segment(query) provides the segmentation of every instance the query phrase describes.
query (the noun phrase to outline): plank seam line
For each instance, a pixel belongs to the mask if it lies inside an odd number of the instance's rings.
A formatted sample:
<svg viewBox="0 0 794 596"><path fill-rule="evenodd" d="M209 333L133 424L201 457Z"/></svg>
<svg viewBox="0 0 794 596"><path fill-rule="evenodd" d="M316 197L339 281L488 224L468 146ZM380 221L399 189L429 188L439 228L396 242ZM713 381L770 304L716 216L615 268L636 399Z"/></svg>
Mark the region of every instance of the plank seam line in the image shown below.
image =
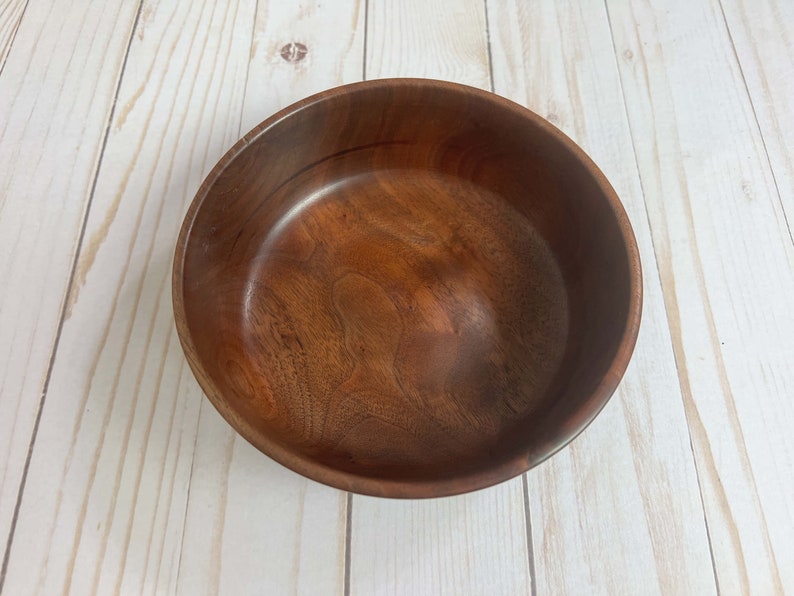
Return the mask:
<svg viewBox="0 0 794 596"><path fill-rule="evenodd" d="M523 503L525 518L526 541L528 554L528 569L530 576L530 584L531 596L537 596L536 569L534 559L534 549L530 511L528 482L527 478L528 472L525 472L522 476L522 483Z"/></svg>
<svg viewBox="0 0 794 596"><path fill-rule="evenodd" d="M2 74L5 66L13 48L14 43L16 39L16 36L28 6L30 0L26 0L25 4L22 9L13 30L6 54L0 67L0 77ZM2 587L2 582L0 582L0 587Z"/></svg>
<svg viewBox="0 0 794 596"><path fill-rule="evenodd" d="M253 20L251 31L251 47L249 50L249 56L244 85L243 87L242 106L240 117L240 122L238 128L238 137L243 137L243 132L242 128L244 120L242 112L245 108L250 72L251 58L252 60L251 51L254 46L257 19L259 4L259 0L256 0L254 7Z"/></svg>
<svg viewBox="0 0 794 596"><path fill-rule="evenodd" d="M488 5L488 0L483 0L485 21L486 37L486 43L488 62L489 75L490 89L492 93L495 93L495 88L493 67L492 50L490 29Z"/></svg>
<svg viewBox="0 0 794 596"><path fill-rule="evenodd" d="M344 596L350 596L350 580L351 558L352 526L352 493L348 492L346 499L345 539L344 572Z"/></svg>
<svg viewBox="0 0 794 596"><path fill-rule="evenodd" d="M177 564L177 574L175 582L176 589L178 592L182 565L182 557L184 550L184 543L186 532L188 511L192 486L192 478L195 466L196 451L204 402L206 400L202 399L199 405L199 409L196 420L196 432L194 436L193 447L191 453L191 460L186 492L181 535L179 545L179 550ZM258 14L259 0L255 1L251 31L251 45L243 88L242 103L240 118L238 125L238 138L243 135L242 127L244 122L243 113L250 75L251 53L254 42L254 36L256 29L256 18Z"/></svg>
<svg viewBox="0 0 794 596"><path fill-rule="evenodd" d="M179 584L182 562L182 556L184 549L184 541L186 532L188 511L190 498L190 494L192 486L192 479L195 463L195 457L200 426L202 411L205 399L204 400L203 395L199 405L199 409L196 420L197 428L194 438L193 447L191 455L191 464L188 479L182 528L177 565L177 574L175 584L175 590L179 591Z"/></svg>
<svg viewBox="0 0 794 596"><path fill-rule="evenodd" d="M624 111L626 121L633 151L635 170L643 201L643 209L645 213L646 222L654 255L654 263L658 280L662 289L662 294L664 299L664 289L661 284L662 276L660 271L650 218L647 207L646 194L642 177L640 172L634 134L632 128L620 67L618 61L618 54L615 42L615 37L608 5L608 0L604 0L604 9L609 31ZM704 524L706 533L716 592L720 595L720 589L709 526L706 511L701 480L690 427L684 408L690 450L694 466ZM683 397L683 389L680 378L681 372L674 347L671 346L679 380L679 388ZM665 319L669 330L669 323L665 308ZM669 337L672 345L672 336Z"/></svg>
<svg viewBox="0 0 794 596"><path fill-rule="evenodd" d="M527 552L527 570L529 574L530 584L530 592L531 596L536 596L537 592L534 548L532 536L532 528L529 504L529 492L526 472L521 475L523 508L525 519L525 536ZM495 85L490 23L488 4L488 0L483 0L483 4L485 21L486 45L487 51L490 91L495 94Z"/></svg>
<svg viewBox="0 0 794 596"><path fill-rule="evenodd" d="M367 80L367 74L366 70L367 60L368 27L369 0L365 0L364 7L364 27L363 42L362 65L362 80L365 81Z"/></svg>
<svg viewBox="0 0 794 596"><path fill-rule="evenodd" d="M527 568L530 580L530 592L531 596L536 596L537 592L534 550L532 535L532 528L529 504L529 492L526 472L521 475L523 508L525 519L525 536L527 552ZM491 93L495 93L495 84L493 62L488 0L483 0L485 23L486 41L490 89Z"/></svg>
<svg viewBox="0 0 794 596"><path fill-rule="evenodd" d="M143 7L143 0L139 0L134 20L130 30L123 60L119 73L109 114L90 190L76 247L72 261L71 270L61 306L60 316L40 397L36 416L18 490L0 573L0 593L2 593L6 576L21 504L42 415L65 320L68 300L73 288L76 271L86 231L88 218L95 194L97 182L117 106L118 98L131 47Z"/></svg>
<svg viewBox="0 0 794 596"><path fill-rule="evenodd" d="M344 567L343 588L343 592L344 596L350 596L351 572L351 561L352 555L351 551L352 537L352 517L353 495L349 491L346 496L345 531ZM362 80L367 81L366 67L367 63L368 22L369 6L369 0L364 0L364 26L362 56Z"/></svg>
<svg viewBox="0 0 794 596"><path fill-rule="evenodd" d="M766 159L770 171L790 240L794 245L794 236L782 198L777 178L771 160L766 141L749 88L741 61L739 57L726 15L723 7L722 0L717 0L726 32L728 36L735 61L742 79L746 96L750 105L757 130L759 134Z"/></svg>

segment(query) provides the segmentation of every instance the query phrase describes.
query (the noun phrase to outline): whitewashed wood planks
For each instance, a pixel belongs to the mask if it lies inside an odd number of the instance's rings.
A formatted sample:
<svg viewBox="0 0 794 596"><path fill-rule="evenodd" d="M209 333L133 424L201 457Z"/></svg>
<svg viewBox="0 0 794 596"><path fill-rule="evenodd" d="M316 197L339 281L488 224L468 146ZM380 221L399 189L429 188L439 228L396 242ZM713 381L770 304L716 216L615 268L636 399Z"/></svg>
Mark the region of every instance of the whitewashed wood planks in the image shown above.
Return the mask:
<svg viewBox="0 0 794 596"><path fill-rule="evenodd" d="M524 502L521 479L517 479L465 496L423 501L401 501L353 496L351 512L350 594L521 594L530 592L530 558L527 548ZM414 76L452 80L487 89L490 85L484 4L477 0L447 4L413 0L369 3L367 39L367 78Z"/></svg>
<svg viewBox="0 0 794 596"><path fill-rule="evenodd" d="M708 594L716 591L694 464L642 193L637 174L605 8L601 1L525 2L495 0L489 3L495 90L548 118L578 142L602 168L621 198L631 219L641 252L644 274L644 307L642 327L632 362L618 392L592 425L567 448L528 474L531 520L538 593L569 594Z"/></svg>
<svg viewBox="0 0 794 596"><path fill-rule="evenodd" d="M790 309L794 286L794 252L754 114L717 2L637 2L607 2L637 160L646 200L681 385L694 448L719 585L721 593L780 593L794 588L794 435L789 431L794 425L794 368L794 310Z"/></svg>
<svg viewBox="0 0 794 596"><path fill-rule="evenodd" d="M208 403L202 409L190 493L177 590L180 594L224 594L342 593L345 568L346 493L307 480L268 459L233 432Z"/></svg>
<svg viewBox="0 0 794 596"><path fill-rule="evenodd" d="M4 593L54 592L309 593L527 593L535 579L539 593L710 593L715 584L683 412L689 423L721 593L775 593L794 589L794 441L791 437L794 346L792 218L794 171L786 140L794 128L792 107L792 9L786 2L702 1L577 3L487 1L454 3L400 2L291 3L245 0L235 3L143 2L103 158L99 158L137 8L136 3L109 4L0 1L0 265L6 290L0 294L0 540L7 536L53 348L58 347L9 556ZM567 449L527 476L533 554L527 545L521 480L462 497L409 503L354 496L348 513L348 495L303 479L267 459L234 434L205 400L186 366L172 327L169 270L174 238L188 201L213 163L237 137L278 108L313 92L361 78L364 65L368 76L428 76L489 87L534 109L564 129L592 155L619 191L634 225L645 263L645 316L635 358L618 393L595 423ZM65 296L95 175L102 164L69 299ZM493 73L488 68L486 25L490 25ZM370 19L363 65L365 11ZM67 317L57 341L62 310Z"/></svg>
<svg viewBox="0 0 794 596"><path fill-rule="evenodd" d="M257 451L236 434L207 402L202 407L182 551L178 592L188 595L222 593L235 594L342 593L345 573L347 494L308 480L283 468ZM253 40L241 129L242 134L276 111L312 93L360 79L362 71L364 3L355 0L325 4L268 2L260 0L253 28Z"/></svg>
<svg viewBox="0 0 794 596"><path fill-rule="evenodd" d="M16 33L27 3L27 0L6 0L0 3L0 71L1 73L6 59Z"/></svg>
<svg viewBox="0 0 794 596"><path fill-rule="evenodd" d="M794 157L791 140L794 135L794 104L791 99L794 95L794 4L788 0L722 0L721 4L728 26L731 40L741 67L742 75L752 102L752 108L758 121L775 180L777 190L787 215L787 222L790 235L794 229Z"/></svg>
<svg viewBox="0 0 794 596"><path fill-rule="evenodd" d="M81 250L15 532L4 589L7 594L46 593L92 593L173 591L176 581L189 472L201 395L188 370L174 331L170 295L170 273L174 242L187 203L208 169L238 135L249 53L254 2L145 2L134 33ZM101 46L94 46L89 63L106 57ZM72 67L87 59L75 53ZM40 102L48 99L44 93L31 96ZM69 106L72 98L60 99L61 105ZM79 129L83 122L69 121Z"/></svg>
<svg viewBox="0 0 794 596"><path fill-rule="evenodd" d="M452 81L486 89L490 88L486 30L486 18L483 3L476 0L465 0L457 2L435 2L423 0L370 0L368 8L366 79L396 77L421 77Z"/></svg>
<svg viewBox="0 0 794 596"><path fill-rule="evenodd" d="M365 0L338 0L332 3L267 1L259 0L257 16L254 26L248 82L242 119L241 134L246 132L277 111L309 95L344 84L358 81L362 78L363 62Z"/></svg>
<svg viewBox="0 0 794 596"><path fill-rule="evenodd" d="M120 72L136 13L136 3L97 7L58 1L41 1L29 5L0 75L0 268L3 290L0 294L0 539L4 553L52 352L84 214L88 201ZM4 4L3 52L7 51L21 6L13 3Z"/></svg>
<svg viewBox="0 0 794 596"><path fill-rule="evenodd" d="M370 595L390 594L411 595L469 594L474 595L514 595L530 593L530 563L527 549L523 498L520 478L491 488L460 496L440 499L397 501L358 496L353 496L351 516L352 521L350 583L350 593Z"/></svg>

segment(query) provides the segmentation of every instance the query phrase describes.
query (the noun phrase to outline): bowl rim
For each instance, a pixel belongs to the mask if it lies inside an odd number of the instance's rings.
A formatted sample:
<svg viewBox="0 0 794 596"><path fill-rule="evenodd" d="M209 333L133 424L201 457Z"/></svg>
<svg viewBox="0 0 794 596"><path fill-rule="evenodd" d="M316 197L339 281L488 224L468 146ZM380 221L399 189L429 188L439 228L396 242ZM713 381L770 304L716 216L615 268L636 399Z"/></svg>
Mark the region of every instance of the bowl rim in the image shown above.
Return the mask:
<svg viewBox="0 0 794 596"><path fill-rule="evenodd" d="M616 192L595 162L566 134L536 113L521 105L489 91L458 83L422 78L385 78L346 84L311 95L280 110L263 121L237 141L214 166L201 184L184 217L176 244L172 272L172 302L177 333L188 363L207 398L232 427L250 443L270 458L305 477L339 489L371 496L398 498L423 498L452 496L486 488L518 476L546 460L577 438L591 423L611 398L625 373L636 343L642 314L643 293L641 262L635 236L627 214ZM491 104L496 109L511 112L529 121L553 142L557 143L585 168L606 199L619 228L629 264L629 308L622 336L610 366L588 398L574 411L575 426L558 428L546 443L550 448L538 454L537 449L520 453L494 466L440 479L407 480L371 477L337 469L290 450L260 434L226 402L210 377L204 373L187 321L184 300L184 263L188 241L197 215L214 184L225 169L258 138L272 128L303 110L348 94L399 87L420 87L433 90L466 94Z"/></svg>

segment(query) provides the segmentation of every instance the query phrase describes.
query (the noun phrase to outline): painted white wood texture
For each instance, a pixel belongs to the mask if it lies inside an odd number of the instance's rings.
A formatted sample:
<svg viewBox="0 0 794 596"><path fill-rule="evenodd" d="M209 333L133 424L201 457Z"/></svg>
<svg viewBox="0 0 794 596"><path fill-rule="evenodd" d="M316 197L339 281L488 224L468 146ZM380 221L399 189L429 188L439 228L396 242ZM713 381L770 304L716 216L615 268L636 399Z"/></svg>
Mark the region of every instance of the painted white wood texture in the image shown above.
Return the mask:
<svg viewBox="0 0 794 596"><path fill-rule="evenodd" d="M754 113L758 121L773 173L779 195L785 211L790 235L794 226L794 156L791 149L794 135L794 104L791 100L794 95L794 3L787 0L770 0L762 2L753 2L749 0L722 0L721 4L728 26L729 32L751 100Z"/></svg>
<svg viewBox="0 0 794 596"><path fill-rule="evenodd" d="M97 593L268 594L778 594L794 592L794 327L794 247L789 226L794 220L794 168L788 140L794 132L793 8L786 0L538 0L343 0L122 1L0 0L0 552L4 552L1 594ZM202 395L184 360L171 319L170 267L177 231L190 199L213 164L236 139L275 110L316 91L362 78L430 76L495 90L547 117L586 149L615 185L634 226L644 265L644 319L635 355L619 391L594 423L566 449L523 477L465 496L425 501L397 501L354 496L308 481L262 456L231 430ZM299 61L281 48L307 46Z"/></svg>
<svg viewBox="0 0 794 596"><path fill-rule="evenodd" d="M571 446L527 474L538 593L634 594L638 592L662 594L708 594L716 591L691 448L641 186L638 177L605 7L600 0L576 2L529 2L492 0L489 7L495 90L551 120L586 150L610 179L629 214L640 249L644 273L643 323L632 360L621 387L593 424Z"/></svg>
<svg viewBox="0 0 794 596"><path fill-rule="evenodd" d="M457 82L485 89L490 89L485 7L481 0L463 0L456 2L434 2L423 0L370 0L368 8L368 34L366 78L370 79L394 77L424 77Z"/></svg>
<svg viewBox="0 0 794 596"><path fill-rule="evenodd" d="M352 497L352 517L350 594L444 594L501 595L526 594L530 592L530 563L527 548L521 479L516 479L494 487L462 496L428 500L398 501L359 496Z"/></svg>
<svg viewBox="0 0 794 596"><path fill-rule="evenodd" d="M722 593L778 593L794 590L794 419L794 308L794 251L754 113L718 2L653 1L607 2L635 151L649 216L675 354L699 476L719 586Z"/></svg>
<svg viewBox="0 0 794 596"><path fill-rule="evenodd" d="M0 277L0 468L0 551L4 554L28 451L56 337L75 252L101 151L107 122L136 12L135 3L97 8L85 2L75 4L58 0L30 2L14 36L14 29L22 7L16 3L5 3L1 14L4 54L13 37L13 51L6 56L0 76Z"/></svg>
<svg viewBox="0 0 794 596"><path fill-rule="evenodd" d="M0 3L0 72L1 72L20 22L26 4L26 0L6 0Z"/></svg>
<svg viewBox="0 0 794 596"><path fill-rule="evenodd" d="M342 593L344 589L347 494L306 479L269 460L237 435L207 401L202 406L182 550L178 593L189 595L222 593L235 594ZM253 38L240 133L244 134L272 113L307 95L341 84L360 80L363 66L364 3L356 0L332 3L260 2L253 25ZM290 62L281 57L282 47L300 43L308 50L300 61Z"/></svg>
<svg viewBox="0 0 794 596"><path fill-rule="evenodd" d="M202 395L185 364L172 321L170 278L174 241L187 203L208 169L238 137L254 6L252 2L145 2L135 29L88 221L31 463L3 587L8 594L99 593L172 591L176 582L191 459Z"/></svg>

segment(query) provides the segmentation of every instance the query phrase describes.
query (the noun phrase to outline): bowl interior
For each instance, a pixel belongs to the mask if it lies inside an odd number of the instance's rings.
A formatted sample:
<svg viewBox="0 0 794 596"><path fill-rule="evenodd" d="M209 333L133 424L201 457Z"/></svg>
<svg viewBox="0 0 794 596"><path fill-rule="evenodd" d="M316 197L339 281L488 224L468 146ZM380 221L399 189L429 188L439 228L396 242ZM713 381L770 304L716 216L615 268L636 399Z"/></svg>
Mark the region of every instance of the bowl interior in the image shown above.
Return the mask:
<svg viewBox="0 0 794 596"><path fill-rule="evenodd" d="M360 492L398 496L426 496L479 488L523 471L567 442L591 420L612 392L627 364L617 355L636 334L637 272L630 230L611 190L595 167L558 132L537 117L489 94L453 85L405 82L362 85L323 94L278 114L235 147L210 176L189 212L177 252L175 295L178 326L193 369L214 405L249 441L279 461L318 480Z"/></svg>

